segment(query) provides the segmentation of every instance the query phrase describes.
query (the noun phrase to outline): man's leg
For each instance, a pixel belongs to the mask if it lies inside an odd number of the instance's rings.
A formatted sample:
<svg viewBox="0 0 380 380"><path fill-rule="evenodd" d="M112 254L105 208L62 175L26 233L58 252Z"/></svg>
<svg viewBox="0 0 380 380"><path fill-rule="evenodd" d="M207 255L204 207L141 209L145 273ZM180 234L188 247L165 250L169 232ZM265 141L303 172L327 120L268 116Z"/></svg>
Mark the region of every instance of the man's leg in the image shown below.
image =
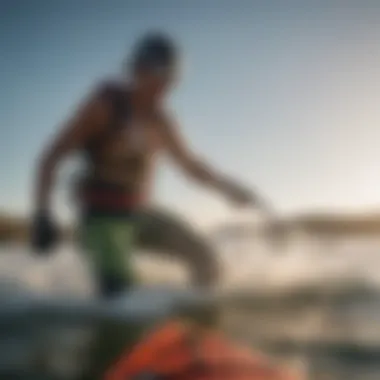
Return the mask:
<svg viewBox="0 0 380 380"><path fill-rule="evenodd" d="M139 230L137 234L137 246L142 248L151 250L153 254L167 255L178 259L184 263L189 271L191 281L193 286L208 288L212 288L218 285L221 275L221 267L219 262L217 253L206 237L203 236L184 220L168 210L153 207L148 209L141 213L140 217Z"/></svg>
<svg viewBox="0 0 380 380"><path fill-rule="evenodd" d="M104 298L110 298L119 294L128 289L135 284L136 280L131 261L136 226L132 220L104 218L94 218L87 221L82 227L81 235L83 247L94 268L94 272L97 280L101 296ZM133 345L139 339L139 330L135 326L131 328L124 325L118 325L113 323L100 326L96 335L96 339L90 354L91 377L94 379L98 378L108 367L129 345Z"/></svg>
<svg viewBox="0 0 380 380"><path fill-rule="evenodd" d="M218 255L208 240L199 233L188 223L168 210L156 208L145 209L140 216L139 230L137 236L137 245L142 248L148 249L155 254L167 255L170 257L177 258L185 264L190 273L192 286L208 290L216 287L220 279L220 271L221 267L218 261ZM192 315L192 319L205 324L216 326L220 325L221 310L214 305L211 305L195 315Z"/></svg>
<svg viewBox="0 0 380 380"><path fill-rule="evenodd" d="M86 254L92 265L101 296L106 297L110 297L120 292L129 288L135 284L136 280L133 268L131 262L131 257L134 246L136 226L134 220L127 220L119 218L101 218L99 217L90 219L83 224L81 232L81 241Z"/></svg>

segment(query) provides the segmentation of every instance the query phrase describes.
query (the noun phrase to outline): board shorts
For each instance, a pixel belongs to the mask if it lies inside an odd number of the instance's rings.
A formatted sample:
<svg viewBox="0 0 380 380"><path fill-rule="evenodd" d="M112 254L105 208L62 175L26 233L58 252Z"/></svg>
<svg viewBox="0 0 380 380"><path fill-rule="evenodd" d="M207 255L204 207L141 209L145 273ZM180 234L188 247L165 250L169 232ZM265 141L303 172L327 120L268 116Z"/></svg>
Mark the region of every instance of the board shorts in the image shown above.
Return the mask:
<svg viewBox="0 0 380 380"><path fill-rule="evenodd" d="M137 280L132 261L132 257L135 245L138 228L137 216L90 216L83 221L80 227L80 240L83 252L92 267L94 276L101 295L106 297L111 296L136 284Z"/></svg>
<svg viewBox="0 0 380 380"><path fill-rule="evenodd" d="M81 250L89 263L100 292L100 296L109 297L135 284L136 278L132 263L132 256L135 245L139 216L143 201L138 193L121 185L114 184L96 179L79 179L76 184L74 197L77 203L80 217L79 222L78 234Z"/></svg>

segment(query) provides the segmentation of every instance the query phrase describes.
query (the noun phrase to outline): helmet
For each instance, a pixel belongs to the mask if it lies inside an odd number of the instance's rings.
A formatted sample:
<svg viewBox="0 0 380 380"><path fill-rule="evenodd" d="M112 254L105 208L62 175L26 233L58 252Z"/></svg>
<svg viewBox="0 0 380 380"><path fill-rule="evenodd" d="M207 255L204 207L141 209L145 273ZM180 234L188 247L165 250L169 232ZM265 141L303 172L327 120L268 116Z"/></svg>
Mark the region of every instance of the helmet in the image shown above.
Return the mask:
<svg viewBox="0 0 380 380"><path fill-rule="evenodd" d="M173 70L177 64L178 56L177 48L173 40L169 37L161 33L151 32L142 37L135 46L132 61L133 68L141 68L158 72L163 71L167 72Z"/></svg>

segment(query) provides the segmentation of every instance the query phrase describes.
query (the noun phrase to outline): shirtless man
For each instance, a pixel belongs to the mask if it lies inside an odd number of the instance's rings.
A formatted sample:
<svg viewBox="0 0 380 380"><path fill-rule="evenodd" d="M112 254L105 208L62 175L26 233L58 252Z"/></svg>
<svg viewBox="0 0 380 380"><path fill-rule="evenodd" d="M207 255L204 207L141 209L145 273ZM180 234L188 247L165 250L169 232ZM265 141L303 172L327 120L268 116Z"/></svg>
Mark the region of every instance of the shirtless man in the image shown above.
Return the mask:
<svg viewBox="0 0 380 380"><path fill-rule="evenodd" d="M57 165L69 155L80 151L85 158L87 165L86 173L76 186L76 195L81 214L79 233L83 249L93 264L102 296L108 297L134 284L134 270L126 259L132 250L140 212L148 202L152 175L155 169L156 156L159 152L166 151L189 177L205 186L216 190L238 205L258 204L258 198L248 190L220 174L200 159L187 147L173 118L164 106L165 95L175 82L178 71L178 51L172 40L163 34L148 34L138 42L125 70L131 80L109 81L97 86L74 114L42 156L36 182L35 214L32 235L34 249L40 252L49 252L56 241L57 230L50 211L50 201Z"/></svg>

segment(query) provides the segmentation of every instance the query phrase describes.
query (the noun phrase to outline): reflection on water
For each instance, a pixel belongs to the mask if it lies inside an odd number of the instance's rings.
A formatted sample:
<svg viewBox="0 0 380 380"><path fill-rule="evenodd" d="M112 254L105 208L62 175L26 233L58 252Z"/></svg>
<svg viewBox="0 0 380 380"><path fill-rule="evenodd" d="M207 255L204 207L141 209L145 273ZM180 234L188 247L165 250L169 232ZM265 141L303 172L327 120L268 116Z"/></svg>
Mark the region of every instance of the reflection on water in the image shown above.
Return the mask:
<svg viewBox="0 0 380 380"><path fill-rule="evenodd" d="M308 370L312 379L321 380L380 380L380 302L378 268L380 263L379 240L332 242L308 242L304 239L292 244L283 245L281 252L272 252L270 247L255 243L254 250L248 241L220 250L226 270L224 287L240 287L261 294L268 291L278 295L276 301L257 303L254 298L240 309L226 308L224 321L227 330L232 334L277 357ZM32 291L88 297L92 293L93 286L85 260L71 247L63 247L52 257L45 259L33 257L22 247L3 247L0 256L0 277L10 279L26 286ZM155 262L147 258L136 258L136 263L143 278L156 282L167 280L179 282L185 277L183 269L170 263ZM11 291L2 287L1 291Z"/></svg>

